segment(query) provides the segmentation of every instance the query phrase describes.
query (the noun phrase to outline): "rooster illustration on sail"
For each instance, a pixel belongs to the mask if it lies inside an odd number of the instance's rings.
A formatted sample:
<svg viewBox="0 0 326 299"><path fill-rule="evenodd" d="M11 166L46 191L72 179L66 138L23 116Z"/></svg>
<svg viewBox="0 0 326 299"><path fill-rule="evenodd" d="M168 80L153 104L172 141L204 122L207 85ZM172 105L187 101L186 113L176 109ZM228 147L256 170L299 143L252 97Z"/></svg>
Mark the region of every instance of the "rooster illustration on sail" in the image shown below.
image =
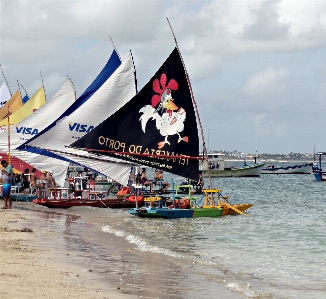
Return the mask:
<svg viewBox="0 0 326 299"><path fill-rule="evenodd" d="M172 91L178 89L178 84L173 78L167 84L167 79L166 74L163 73L160 78L160 80L156 79L153 82L153 89L157 94L153 95L151 101L151 105L146 105L139 110L140 113L143 113L140 118L142 129L145 134L146 125L149 120L154 119L156 122L156 127L164 138L165 139L158 143L158 147L159 149L163 148L165 144L171 145L167 137L178 134L178 143L182 141L188 142L188 137L186 136L182 137L180 134L184 129L184 122L186 118L186 112L181 106L180 108L176 105L172 96Z"/></svg>

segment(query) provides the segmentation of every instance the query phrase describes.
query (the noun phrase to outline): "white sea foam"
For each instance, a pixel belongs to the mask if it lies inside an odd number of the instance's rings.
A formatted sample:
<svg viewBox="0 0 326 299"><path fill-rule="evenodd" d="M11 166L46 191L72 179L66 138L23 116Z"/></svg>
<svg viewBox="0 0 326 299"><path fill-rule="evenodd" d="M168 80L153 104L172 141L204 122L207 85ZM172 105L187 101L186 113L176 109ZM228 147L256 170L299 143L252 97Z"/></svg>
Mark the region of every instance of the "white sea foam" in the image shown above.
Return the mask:
<svg viewBox="0 0 326 299"><path fill-rule="evenodd" d="M126 238L126 240L133 244L136 244L138 249L144 252L150 252L162 254L173 257L180 258L184 258L184 256L174 252L168 249L157 247L159 246L153 246L148 244L143 240L136 236L132 235L128 235Z"/></svg>
<svg viewBox="0 0 326 299"><path fill-rule="evenodd" d="M251 289L249 285L239 284L241 283L230 282L226 282L225 280L225 287L230 290L234 292L240 293L245 295L248 298L257 298L257 294Z"/></svg>
<svg viewBox="0 0 326 299"><path fill-rule="evenodd" d="M141 251L146 252L150 252L162 254L173 257L180 258L184 258L184 256L176 253L168 249L166 249L155 246L150 245L146 243L147 242L138 237L133 235L127 235L127 237L125 231L116 230L109 226L110 225L106 225L102 227L102 231L105 232L113 234L120 237L126 237L125 239L130 243L132 244L136 244L137 248Z"/></svg>
<svg viewBox="0 0 326 299"><path fill-rule="evenodd" d="M114 234L117 236L118 236L122 237L126 235L126 233L122 231L118 230L116 230L112 228L108 225L104 226L102 228L103 233L104 232L106 232Z"/></svg>

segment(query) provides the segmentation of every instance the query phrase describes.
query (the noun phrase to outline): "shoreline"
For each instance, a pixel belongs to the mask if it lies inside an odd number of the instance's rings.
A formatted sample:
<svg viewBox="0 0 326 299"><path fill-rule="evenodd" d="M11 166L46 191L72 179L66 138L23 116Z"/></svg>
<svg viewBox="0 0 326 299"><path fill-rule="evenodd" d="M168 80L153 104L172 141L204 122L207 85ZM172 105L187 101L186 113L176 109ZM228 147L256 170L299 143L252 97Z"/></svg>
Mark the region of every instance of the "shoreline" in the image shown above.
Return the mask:
<svg viewBox="0 0 326 299"><path fill-rule="evenodd" d="M14 206L12 210L0 210L0 261L1 265L0 276L0 296L2 299L23 298L83 298L87 299L108 298L112 299L131 298L135 296L133 296L121 293L118 286L106 285L104 290L99 284L92 283L96 280L95 274L91 270L83 269L66 262L69 258L69 252L64 252L56 253L44 244L40 244L37 240L41 232L34 231L32 227L22 227L24 222L33 218L32 212L23 210L17 210ZM54 235L49 238L57 238Z"/></svg>

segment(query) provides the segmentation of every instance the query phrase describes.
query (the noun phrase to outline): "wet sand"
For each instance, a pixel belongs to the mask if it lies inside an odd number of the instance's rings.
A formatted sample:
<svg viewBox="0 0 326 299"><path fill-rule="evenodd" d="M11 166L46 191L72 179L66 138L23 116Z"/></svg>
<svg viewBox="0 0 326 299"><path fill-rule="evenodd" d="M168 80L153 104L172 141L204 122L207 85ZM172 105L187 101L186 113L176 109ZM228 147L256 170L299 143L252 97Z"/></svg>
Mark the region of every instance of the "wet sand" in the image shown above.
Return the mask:
<svg viewBox="0 0 326 299"><path fill-rule="evenodd" d="M82 270L64 261L69 259L69 253L60 252L60 254L54 254L47 248L37 242L39 232L33 230L33 227L22 227L27 220L34 217L30 211L18 210L14 208L11 210L0 210L0 298L4 299L25 298L102 298L120 299L121 298L131 298L131 296L121 293L118 286L114 285L106 285L106 289L102 289L97 285L92 283L95 279L92 271L86 269Z"/></svg>
<svg viewBox="0 0 326 299"><path fill-rule="evenodd" d="M0 299L19 298L103 298L119 299L148 298L181 299L214 298L233 299L245 298L245 296L232 291L225 287L225 273L218 267L206 265L197 254L193 255L193 233L190 229L190 236L184 229L184 221L171 222L161 221L151 221L135 218L123 210L78 207L70 209L51 209L28 202L13 202L13 210L0 210L0 261L4 267L0 267ZM158 231L166 232L161 236L172 236L162 240ZM175 238L175 235L181 237L181 241ZM183 248L189 248L186 252Z"/></svg>

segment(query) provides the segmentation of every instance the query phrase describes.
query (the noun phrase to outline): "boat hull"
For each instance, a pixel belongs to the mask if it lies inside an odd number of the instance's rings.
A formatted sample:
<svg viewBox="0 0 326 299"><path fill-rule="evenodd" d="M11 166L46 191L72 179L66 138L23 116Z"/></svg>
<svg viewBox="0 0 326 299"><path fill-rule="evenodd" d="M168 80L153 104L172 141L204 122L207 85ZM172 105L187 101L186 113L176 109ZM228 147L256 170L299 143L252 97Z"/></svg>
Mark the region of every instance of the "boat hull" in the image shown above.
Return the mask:
<svg viewBox="0 0 326 299"><path fill-rule="evenodd" d="M313 170L313 172L312 172L314 176L317 181L326 181L326 172L325 172L318 170Z"/></svg>
<svg viewBox="0 0 326 299"><path fill-rule="evenodd" d="M224 170L216 169L210 169L208 173L208 170L203 170L202 173L204 177L208 177L210 172L211 177L258 177L261 175L264 164L253 164L255 165L240 167L241 168L222 169Z"/></svg>
<svg viewBox="0 0 326 299"><path fill-rule="evenodd" d="M213 207L211 208L198 208L194 209L194 213L193 216L194 218L205 217L221 217L223 212L223 209L217 207Z"/></svg>
<svg viewBox="0 0 326 299"><path fill-rule="evenodd" d="M190 209L177 209L171 208L173 209L167 208L143 208L145 209L139 208L141 209L136 209L128 210L128 213L135 216L150 218L192 218L194 213L194 210Z"/></svg>
<svg viewBox="0 0 326 299"><path fill-rule="evenodd" d="M127 201L123 199L113 198L98 200L89 200L67 199L61 199L55 200L40 198L33 200L33 203L45 206L49 208L64 208L62 209L69 208L79 206L83 206L103 208L135 208L137 203ZM137 202L138 206L142 206L144 202Z"/></svg>
<svg viewBox="0 0 326 299"><path fill-rule="evenodd" d="M37 196L36 195L22 194L16 193L12 193L11 196L12 200L15 201L27 202L31 202L37 198Z"/></svg>
<svg viewBox="0 0 326 299"><path fill-rule="evenodd" d="M128 213L135 216L150 218L197 218L208 217L212 218L224 216L229 215L234 215L239 213L232 208L222 205L221 207L215 206L217 207L207 207L191 209L180 209L158 208L137 208L128 210ZM237 204L231 205L241 212L243 212L250 208L253 204Z"/></svg>
<svg viewBox="0 0 326 299"><path fill-rule="evenodd" d="M298 165L283 167L277 167L273 168L269 167L267 168L263 168L261 173L264 174L311 174L312 170L312 163L307 163L305 164Z"/></svg>

